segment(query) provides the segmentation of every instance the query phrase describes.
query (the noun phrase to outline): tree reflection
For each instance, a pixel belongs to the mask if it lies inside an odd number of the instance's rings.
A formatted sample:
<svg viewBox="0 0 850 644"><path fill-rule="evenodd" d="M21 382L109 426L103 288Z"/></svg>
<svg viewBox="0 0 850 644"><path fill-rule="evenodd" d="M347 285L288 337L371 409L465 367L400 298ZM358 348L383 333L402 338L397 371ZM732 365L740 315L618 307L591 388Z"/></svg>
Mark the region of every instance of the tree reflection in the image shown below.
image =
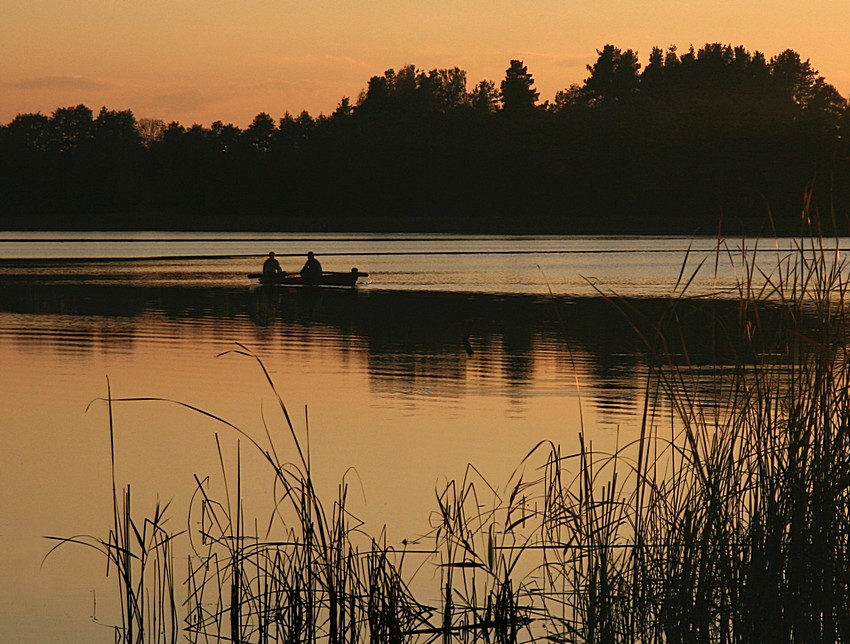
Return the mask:
<svg viewBox="0 0 850 644"><path fill-rule="evenodd" d="M130 352L136 334L163 333L163 325L193 319L192 333L204 333L227 339L253 336L259 347L280 340L292 351L320 349L338 353L341 362L349 352L364 353L372 390L380 395L456 398L472 391L491 390L513 396L544 389L557 396L573 390L576 378L593 408L618 411L632 409L640 400L654 337L676 338L664 350L696 373L704 366L722 365L737 347L725 346L726 330L737 323L738 309L734 302L679 301L673 313L667 299L623 300L612 302L602 298L558 298L424 292L362 292L354 290L263 288L255 289L111 286L33 283L0 285L0 312L52 317L58 335L12 335L19 346L61 341L61 330L73 329L74 347L113 346ZM662 333L673 323L682 333ZM706 396L717 396L708 380ZM760 322L766 328L772 323L768 314Z"/></svg>

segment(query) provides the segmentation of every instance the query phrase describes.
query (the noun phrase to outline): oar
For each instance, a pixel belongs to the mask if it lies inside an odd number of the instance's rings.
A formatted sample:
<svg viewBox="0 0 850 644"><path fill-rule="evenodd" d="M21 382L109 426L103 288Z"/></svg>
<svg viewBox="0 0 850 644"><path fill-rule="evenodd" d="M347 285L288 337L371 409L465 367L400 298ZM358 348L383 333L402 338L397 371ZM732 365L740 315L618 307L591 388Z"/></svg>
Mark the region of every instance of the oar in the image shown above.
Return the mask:
<svg viewBox="0 0 850 644"><path fill-rule="evenodd" d="M323 271L323 275L349 275L352 273L356 273L360 277L368 277L370 273L360 271L356 269L351 269L353 270L347 272L345 271Z"/></svg>
<svg viewBox="0 0 850 644"><path fill-rule="evenodd" d="M287 273L272 273L268 275L268 277L273 277L277 276L284 277L296 277L300 275L296 272L289 272ZM262 273L251 273L246 276L250 279L257 279L262 278L267 276L266 274Z"/></svg>

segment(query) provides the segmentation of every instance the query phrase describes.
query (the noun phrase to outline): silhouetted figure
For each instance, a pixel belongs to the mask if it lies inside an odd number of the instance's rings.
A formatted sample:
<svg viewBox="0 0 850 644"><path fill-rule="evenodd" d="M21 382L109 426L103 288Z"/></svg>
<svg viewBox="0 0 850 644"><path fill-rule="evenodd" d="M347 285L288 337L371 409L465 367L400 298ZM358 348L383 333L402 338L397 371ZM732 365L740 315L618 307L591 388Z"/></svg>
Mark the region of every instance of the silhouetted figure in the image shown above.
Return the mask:
<svg viewBox="0 0 850 644"><path fill-rule="evenodd" d="M281 266L276 258L274 252L270 252L268 256L263 265L263 275L268 276L278 274L282 272Z"/></svg>
<svg viewBox="0 0 850 644"><path fill-rule="evenodd" d="M319 261L315 258L314 254L311 250L307 255L307 259L300 272L301 277L303 278L305 282L319 282L322 276L322 267Z"/></svg>

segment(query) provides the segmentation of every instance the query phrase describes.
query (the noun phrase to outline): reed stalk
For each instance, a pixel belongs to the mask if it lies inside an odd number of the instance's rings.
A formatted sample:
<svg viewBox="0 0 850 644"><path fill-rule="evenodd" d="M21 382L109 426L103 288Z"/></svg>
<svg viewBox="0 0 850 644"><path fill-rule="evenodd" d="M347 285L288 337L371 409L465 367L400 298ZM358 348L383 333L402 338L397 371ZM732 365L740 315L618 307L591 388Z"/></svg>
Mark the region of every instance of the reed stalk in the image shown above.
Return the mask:
<svg viewBox="0 0 850 644"><path fill-rule="evenodd" d="M472 466L437 490L428 555L437 572L439 608L416 601L401 570L407 552L387 545L385 533L371 538L349 510L346 480L328 507L316 493L309 451L308 422L297 428L262 361L240 344L233 353L255 360L274 394L282 424L262 426L263 439L208 412L177 402L218 422L256 450L268 466L274 492L273 508L263 530L243 518L240 450L232 483L219 445L224 501L215 495L211 478L197 478L189 523L202 526L186 534L190 546L183 633L192 642L464 642L710 643L850 641L850 382L847 316L848 270L842 256L818 237L804 237L768 269L757 246L734 248L719 239L714 264L733 262L741 277L733 292L691 299L686 295L698 271L711 269L707 260L689 270L687 256L665 312L651 319L639 305L608 294L613 310L628 318L646 353L643 414L637 432L621 432L616 446L606 454L594 448L591 427L575 427L580 442L573 454L548 441L534 446L500 488L490 483ZM123 615L115 637L124 642L177 641L172 539L164 529L166 507L139 523L132 518L129 487L120 504L113 468L113 529L105 540L82 536L56 539L97 548L118 573ZM710 338L710 365L696 361L690 333L695 320L702 336ZM719 302L732 296L737 305L731 316Z"/></svg>

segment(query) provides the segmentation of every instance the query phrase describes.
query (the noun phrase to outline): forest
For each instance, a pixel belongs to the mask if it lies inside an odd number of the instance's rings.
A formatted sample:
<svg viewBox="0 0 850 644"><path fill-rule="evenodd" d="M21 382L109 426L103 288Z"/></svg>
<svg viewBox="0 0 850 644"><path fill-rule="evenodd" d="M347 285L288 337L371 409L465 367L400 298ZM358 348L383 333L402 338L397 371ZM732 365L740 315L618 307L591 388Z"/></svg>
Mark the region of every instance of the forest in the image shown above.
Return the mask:
<svg viewBox="0 0 850 644"><path fill-rule="evenodd" d="M502 80L471 83L460 68L422 70L410 64L370 78L358 97L343 97L331 115L259 113L245 129L218 121L208 127L137 117L129 110L93 109L84 105L57 108L52 114L25 113L0 126L0 229L337 230L511 232L672 232L713 234L719 225L762 232L799 230L802 211L812 212L845 233L850 200L850 113L847 100L801 55L790 49L771 57L736 46L712 42L699 49L654 48L644 66L635 51L606 44L587 68L587 78L542 102L532 73L521 60L511 60Z"/></svg>

